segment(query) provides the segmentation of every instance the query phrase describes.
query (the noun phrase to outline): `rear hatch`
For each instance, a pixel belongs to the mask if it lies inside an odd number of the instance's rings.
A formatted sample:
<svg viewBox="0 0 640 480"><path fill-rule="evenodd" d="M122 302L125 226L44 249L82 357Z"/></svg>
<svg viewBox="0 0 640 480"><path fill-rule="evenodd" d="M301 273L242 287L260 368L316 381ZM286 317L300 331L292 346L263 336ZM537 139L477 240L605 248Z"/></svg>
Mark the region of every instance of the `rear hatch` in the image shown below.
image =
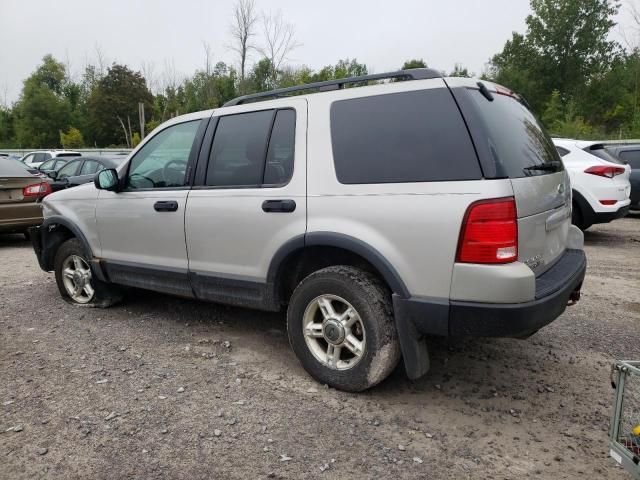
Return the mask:
<svg viewBox="0 0 640 480"><path fill-rule="evenodd" d="M484 177L488 179L509 179L512 185L517 209L518 225L518 259L529 266L537 277L553 265L565 251L571 220L571 191L568 177L559 155L548 134L527 107L525 102L508 90L488 82L480 82L457 87L448 79L455 97L468 123L483 169Z"/></svg>
<svg viewBox="0 0 640 480"><path fill-rule="evenodd" d="M624 173L615 176L608 180L616 187L615 190L607 189L606 196L619 201L624 201L629 198L631 191L630 181L631 171L631 167L627 162L608 151L603 144L598 143L583 148L583 150L593 155L599 159L601 164L608 166L621 167L625 169Z"/></svg>

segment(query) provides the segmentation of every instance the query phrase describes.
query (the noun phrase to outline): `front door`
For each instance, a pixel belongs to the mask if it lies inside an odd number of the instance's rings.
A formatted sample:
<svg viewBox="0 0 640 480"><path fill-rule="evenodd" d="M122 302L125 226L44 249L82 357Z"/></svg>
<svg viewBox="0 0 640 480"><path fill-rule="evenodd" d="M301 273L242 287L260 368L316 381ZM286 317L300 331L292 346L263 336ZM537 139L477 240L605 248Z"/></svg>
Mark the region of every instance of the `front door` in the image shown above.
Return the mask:
<svg viewBox="0 0 640 480"><path fill-rule="evenodd" d="M189 189L186 172L190 161L195 161L195 154L199 145L198 132L205 120L193 120L168 126L150 138L119 173L122 178L123 189L118 192L101 190L97 203L96 217L101 248L101 257L105 264L110 280L115 283L186 296L193 296L187 273L188 267L184 227L184 212Z"/></svg>
<svg viewBox="0 0 640 480"><path fill-rule="evenodd" d="M189 194L185 222L190 274L193 288L199 298L248 306L270 308L274 306L267 282L267 274L271 261L278 249L290 240L297 238L301 241L306 230L306 100L291 98L284 107L279 101L277 109L261 104L240 107L232 114L212 117L209 128L216 133L211 141L211 131L206 135L200 155L196 182Z"/></svg>

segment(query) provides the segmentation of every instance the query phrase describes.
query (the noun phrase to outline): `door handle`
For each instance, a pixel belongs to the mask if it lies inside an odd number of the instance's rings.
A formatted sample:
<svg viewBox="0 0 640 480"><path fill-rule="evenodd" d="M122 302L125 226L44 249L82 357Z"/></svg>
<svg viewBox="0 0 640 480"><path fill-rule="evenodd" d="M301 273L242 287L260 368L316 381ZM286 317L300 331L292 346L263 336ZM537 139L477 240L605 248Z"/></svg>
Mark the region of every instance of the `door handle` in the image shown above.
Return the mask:
<svg viewBox="0 0 640 480"><path fill-rule="evenodd" d="M262 204L262 210L265 212L278 212L289 213L295 211L296 207L295 201L290 199L282 199L280 200L265 200Z"/></svg>
<svg viewBox="0 0 640 480"><path fill-rule="evenodd" d="M173 212L177 211L178 207L178 202L176 201L157 201L154 205L154 210L160 212Z"/></svg>

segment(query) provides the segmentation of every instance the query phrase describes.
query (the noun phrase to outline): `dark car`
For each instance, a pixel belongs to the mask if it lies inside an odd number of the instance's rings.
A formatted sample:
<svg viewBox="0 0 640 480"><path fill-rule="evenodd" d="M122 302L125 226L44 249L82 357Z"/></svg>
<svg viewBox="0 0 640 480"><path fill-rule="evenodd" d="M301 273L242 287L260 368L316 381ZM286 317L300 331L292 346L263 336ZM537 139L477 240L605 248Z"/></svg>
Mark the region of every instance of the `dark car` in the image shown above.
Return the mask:
<svg viewBox="0 0 640 480"><path fill-rule="evenodd" d="M52 171L48 173L49 177L54 180L51 184L53 191L56 191L72 187L91 182L97 172L103 169L117 168L127 157L118 158L104 157L80 157L68 161L63 167L56 171Z"/></svg>
<svg viewBox="0 0 640 480"><path fill-rule="evenodd" d="M606 149L611 153L626 163L628 163L631 168L630 182L631 188L630 198L631 202L630 207L633 209L640 209L640 143L620 143L618 144L612 143L606 145Z"/></svg>
<svg viewBox="0 0 640 480"><path fill-rule="evenodd" d="M48 174L53 171L56 171L60 169L70 161L71 157L56 157L46 161L37 168L37 170L44 174Z"/></svg>

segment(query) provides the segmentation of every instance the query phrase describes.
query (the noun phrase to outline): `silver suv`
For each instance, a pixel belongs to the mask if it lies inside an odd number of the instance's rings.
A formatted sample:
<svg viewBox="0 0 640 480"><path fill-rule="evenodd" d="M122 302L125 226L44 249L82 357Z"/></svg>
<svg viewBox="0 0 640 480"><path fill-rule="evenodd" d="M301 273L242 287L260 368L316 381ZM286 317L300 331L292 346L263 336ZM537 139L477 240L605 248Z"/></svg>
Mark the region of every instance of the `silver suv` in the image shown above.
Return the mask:
<svg viewBox="0 0 640 480"><path fill-rule="evenodd" d="M501 86L469 79L445 78L431 69L417 69L324 82L237 98L218 109L184 115L166 122L135 149L121 168L101 171L92 184L56 193L43 200L45 223L31 233L42 269L54 272L61 296L74 304L108 306L121 298L121 286L142 288L174 295L271 311L286 309L288 334L292 348L305 369L320 382L349 391L359 391L379 383L393 370L402 355L407 375L414 380L429 370L426 335L527 337L562 314L567 304L577 301L586 268L582 233L571 225L571 187L555 146L520 97Z"/></svg>

